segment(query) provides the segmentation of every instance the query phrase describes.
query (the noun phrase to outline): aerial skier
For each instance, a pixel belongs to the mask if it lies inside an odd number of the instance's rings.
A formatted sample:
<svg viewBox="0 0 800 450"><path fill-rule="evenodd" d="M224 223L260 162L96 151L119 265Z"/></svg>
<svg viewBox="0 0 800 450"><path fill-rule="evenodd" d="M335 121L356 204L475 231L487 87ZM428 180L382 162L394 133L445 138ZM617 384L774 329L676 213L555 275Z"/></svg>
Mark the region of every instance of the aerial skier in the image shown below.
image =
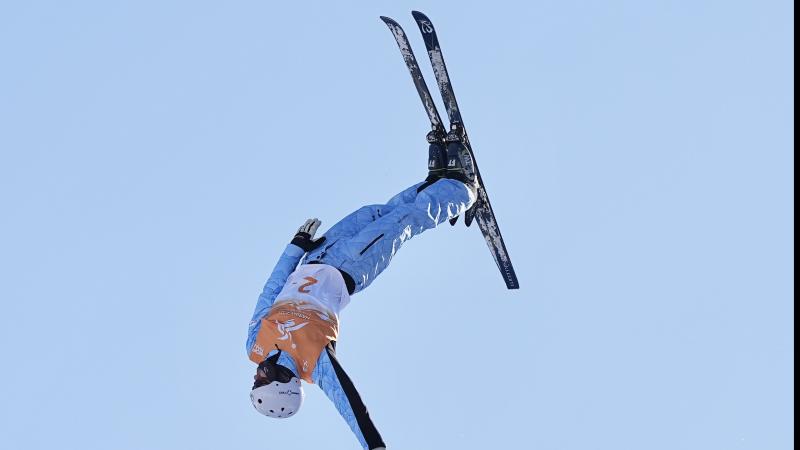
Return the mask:
<svg viewBox="0 0 800 450"><path fill-rule="evenodd" d="M286 418L296 415L304 400L302 381L318 385L332 402L366 450L386 449L385 445L353 383L340 364L335 353L339 327L339 313L349 302L351 296L364 290L383 272L405 241L448 220L453 224L462 213L467 227L475 218L508 289L518 289L519 285L472 152L433 26L429 18L420 12L412 12L422 34L450 120L450 130L446 130L426 85L405 33L396 21L382 17L394 36L430 120L428 174L426 180L401 192L382 205L365 206L344 218L318 239L313 238L321 223L318 219L307 219L284 251L259 297L249 328L246 350L250 359L258 365L250 397L256 410L269 417Z"/></svg>
<svg viewBox="0 0 800 450"><path fill-rule="evenodd" d="M296 415L303 403L304 395L301 381L318 385L333 403L365 450L386 449L385 444L354 385L338 360L335 352L339 326L339 314L349 302L351 296L364 290L389 264L395 254L408 239L464 213L475 203L478 183L471 154L461 142L451 142L445 147L438 143L429 145L428 178L394 196L386 204L365 206L352 213L332 227L321 238L313 239L321 223L318 219L309 219L300 228L281 256L258 299L249 327L246 349L250 360L258 364L250 396L253 405L258 412L269 417L286 418Z"/></svg>

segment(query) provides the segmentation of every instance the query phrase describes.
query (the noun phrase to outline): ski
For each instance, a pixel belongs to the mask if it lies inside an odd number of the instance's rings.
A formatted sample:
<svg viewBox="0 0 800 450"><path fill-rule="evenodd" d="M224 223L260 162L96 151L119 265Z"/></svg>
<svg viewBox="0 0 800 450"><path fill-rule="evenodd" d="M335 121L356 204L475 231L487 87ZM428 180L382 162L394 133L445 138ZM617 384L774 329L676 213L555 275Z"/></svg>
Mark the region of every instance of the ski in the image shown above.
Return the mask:
<svg viewBox="0 0 800 450"><path fill-rule="evenodd" d="M423 35L428 52L447 111L450 122L450 138L461 139L475 160L449 78L435 31L430 20L422 13L412 12ZM473 207L465 213L465 223L468 227L474 218L476 218L495 261L509 289L518 289L518 281L481 178L476 163L475 167L480 186L476 203ZM401 52L431 124L431 131L428 135L428 142L443 142L445 135L445 128L420 69L406 34L400 25L392 19L384 16L380 17L391 31Z"/></svg>
<svg viewBox="0 0 800 450"><path fill-rule="evenodd" d="M450 122L450 130L445 140L461 140L472 156L479 185L478 198L474 206L465 213L465 223L468 227L475 218L493 257L503 277L508 289L519 289L519 283L489 200L462 118L446 66L436 32L431 20L424 14L414 10L412 14L421 32L446 109Z"/></svg>

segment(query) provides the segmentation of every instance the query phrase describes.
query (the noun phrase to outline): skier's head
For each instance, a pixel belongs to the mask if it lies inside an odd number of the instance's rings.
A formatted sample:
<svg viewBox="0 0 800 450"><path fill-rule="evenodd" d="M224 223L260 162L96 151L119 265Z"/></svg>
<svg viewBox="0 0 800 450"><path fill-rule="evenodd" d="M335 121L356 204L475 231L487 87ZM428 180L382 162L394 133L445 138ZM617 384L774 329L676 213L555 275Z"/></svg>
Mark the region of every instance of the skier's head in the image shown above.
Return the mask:
<svg viewBox="0 0 800 450"><path fill-rule="evenodd" d="M258 366L253 387L250 394L251 401L258 412L269 417L278 418L287 418L295 415L303 403L304 395L300 380L290 368L277 364L281 351L261 362Z"/></svg>

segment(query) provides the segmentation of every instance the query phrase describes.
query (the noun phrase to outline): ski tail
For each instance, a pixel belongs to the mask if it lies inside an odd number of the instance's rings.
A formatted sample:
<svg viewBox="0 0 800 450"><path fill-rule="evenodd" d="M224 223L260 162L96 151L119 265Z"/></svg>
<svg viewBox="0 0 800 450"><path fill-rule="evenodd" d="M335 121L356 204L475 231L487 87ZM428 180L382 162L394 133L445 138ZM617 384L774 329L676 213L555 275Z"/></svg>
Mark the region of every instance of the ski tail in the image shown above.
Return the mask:
<svg viewBox="0 0 800 450"><path fill-rule="evenodd" d="M513 266L507 249L485 190L481 189L478 195L484 197L477 206L470 210L474 212L474 216L479 227L486 241L491 253L508 289L519 289L519 282ZM467 216L465 213L465 221Z"/></svg>

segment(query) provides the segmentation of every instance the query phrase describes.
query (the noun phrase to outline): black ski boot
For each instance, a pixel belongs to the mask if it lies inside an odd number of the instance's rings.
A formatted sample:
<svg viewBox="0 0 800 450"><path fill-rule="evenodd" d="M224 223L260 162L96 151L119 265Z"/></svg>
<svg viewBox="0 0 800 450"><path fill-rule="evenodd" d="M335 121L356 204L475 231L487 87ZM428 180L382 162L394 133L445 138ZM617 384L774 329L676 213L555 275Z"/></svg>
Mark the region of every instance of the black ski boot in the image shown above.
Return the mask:
<svg viewBox="0 0 800 450"><path fill-rule="evenodd" d="M447 172L446 151L442 143L438 142L429 144L428 176L425 180L434 182L439 179L446 177Z"/></svg>
<svg viewBox="0 0 800 450"><path fill-rule="evenodd" d="M436 131L432 131L426 136L429 143L428 175L424 183L417 188L417 193L439 180L447 177L447 154L444 145L444 138L443 133Z"/></svg>
<svg viewBox="0 0 800 450"><path fill-rule="evenodd" d="M475 169L475 165L471 155L464 143L463 133L461 133L457 130L453 130L446 136L447 149L446 147L447 165L446 178L454 179L462 182L468 186L471 190L476 191L478 187L477 175Z"/></svg>

